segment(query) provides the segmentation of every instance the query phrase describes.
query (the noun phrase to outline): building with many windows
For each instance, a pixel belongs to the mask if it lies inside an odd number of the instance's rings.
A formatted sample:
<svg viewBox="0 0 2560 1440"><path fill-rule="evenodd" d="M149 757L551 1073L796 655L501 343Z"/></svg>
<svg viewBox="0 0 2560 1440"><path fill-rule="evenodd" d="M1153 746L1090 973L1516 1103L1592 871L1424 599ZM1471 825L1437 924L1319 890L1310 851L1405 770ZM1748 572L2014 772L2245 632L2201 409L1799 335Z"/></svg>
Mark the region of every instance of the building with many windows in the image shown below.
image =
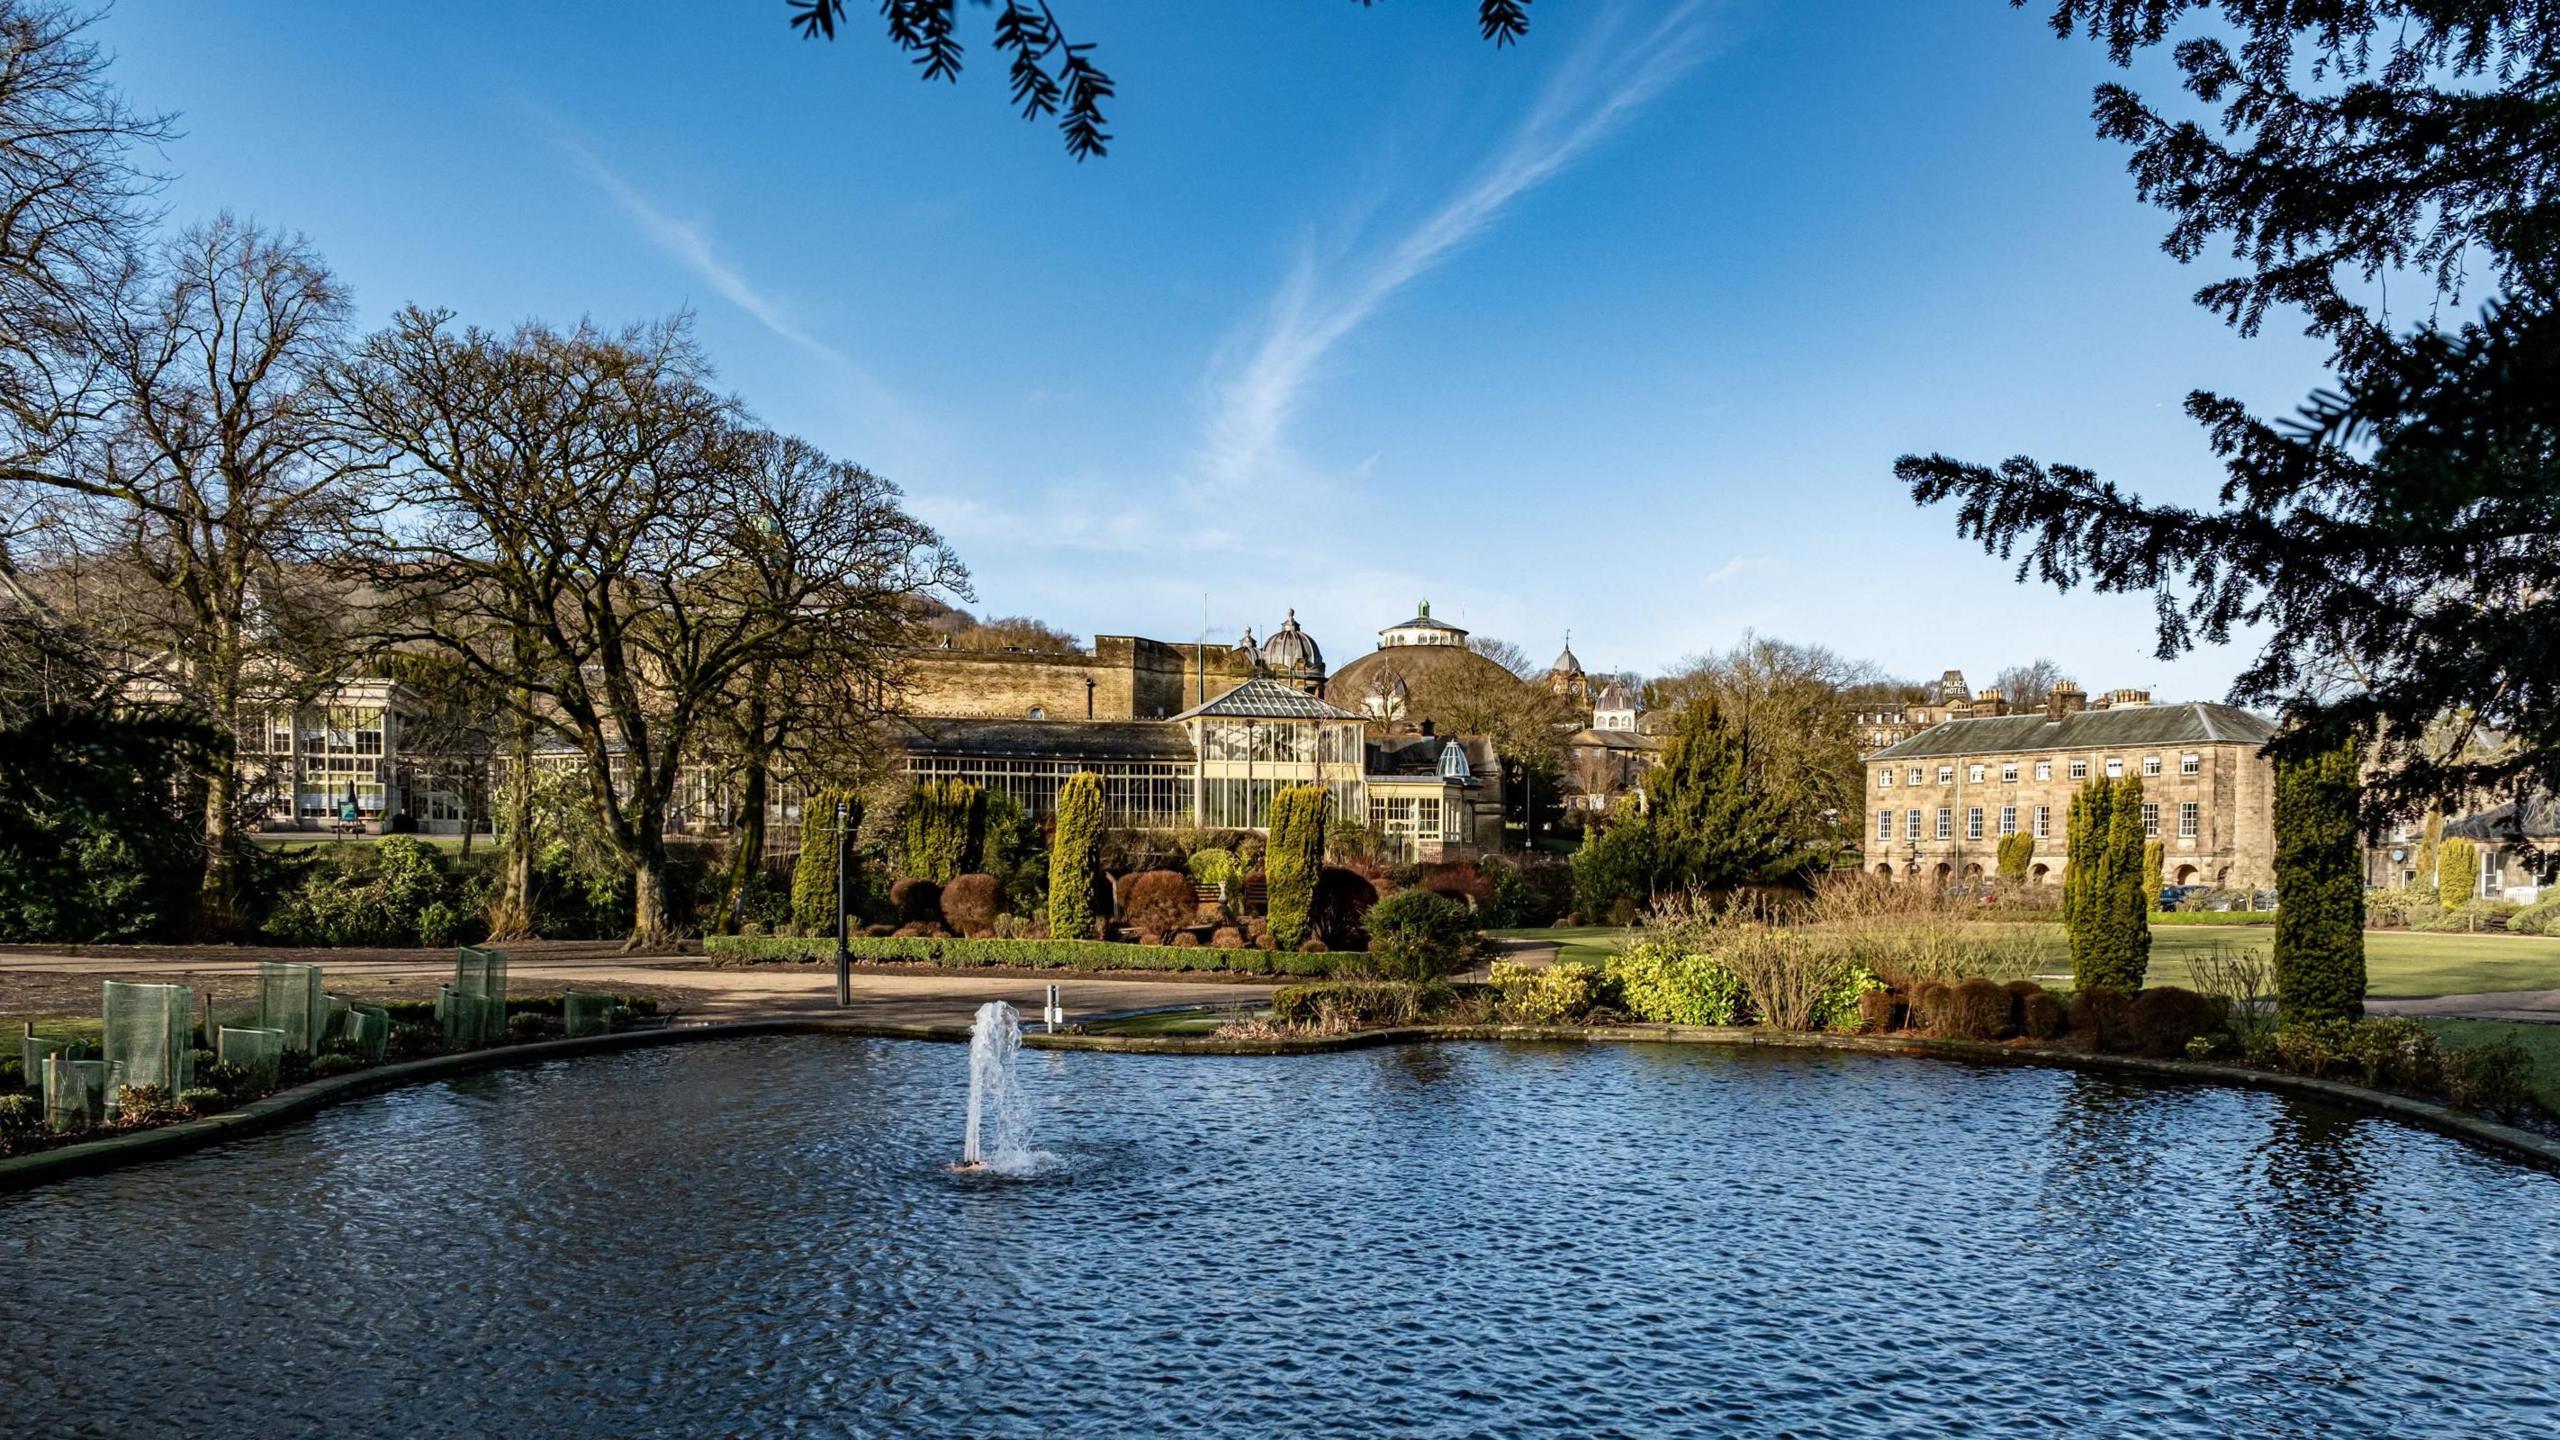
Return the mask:
<svg viewBox="0 0 2560 1440"><path fill-rule="evenodd" d="M2057 883L2066 862L2068 810L2073 794L2094 778L2142 778L2144 831L2164 846L2163 873L2169 884L2254 888L2273 884L2273 766L2258 752L2275 727L2252 712L2214 703L2151 704L2137 692L2117 692L2105 708L2081 708L2078 690L2057 690L2040 712L1948 719L1868 756L1864 850L1868 870L1899 879L1970 880L1995 873L1995 849L2003 837L2024 832L2035 839L2030 881Z"/></svg>

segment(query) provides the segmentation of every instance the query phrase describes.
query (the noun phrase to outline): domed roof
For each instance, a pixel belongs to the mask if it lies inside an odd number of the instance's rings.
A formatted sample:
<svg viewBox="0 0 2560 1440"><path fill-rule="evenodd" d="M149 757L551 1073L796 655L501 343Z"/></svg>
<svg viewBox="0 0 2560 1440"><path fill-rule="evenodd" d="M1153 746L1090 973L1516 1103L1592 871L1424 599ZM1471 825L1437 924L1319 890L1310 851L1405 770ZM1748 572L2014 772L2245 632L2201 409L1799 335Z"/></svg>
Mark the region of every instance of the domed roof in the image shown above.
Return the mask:
<svg viewBox="0 0 2560 1440"><path fill-rule="evenodd" d="M1483 694L1484 687L1497 682L1520 683L1517 677L1499 663L1464 645L1391 645L1359 657L1332 674L1327 683L1327 695L1337 704L1366 710L1376 719L1414 722L1439 718L1432 713L1442 702L1440 697L1453 691Z"/></svg>
<svg viewBox="0 0 2560 1440"><path fill-rule="evenodd" d="M1594 701L1594 708L1600 710L1632 710L1638 707L1636 697L1622 682L1612 679L1601 688Z"/></svg>
<svg viewBox="0 0 2560 1440"><path fill-rule="evenodd" d="M1264 668L1280 673L1320 676L1324 674L1325 666L1321 651L1316 642L1300 627L1291 608L1282 627L1263 642L1259 653Z"/></svg>
<svg viewBox="0 0 2560 1440"><path fill-rule="evenodd" d="M1550 669L1549 674L1556 676L1575 676L1584 674L1583 667L1571 648L1568 631L1565 647Z"/></svg>
<svg viewBox="0 0 2560 1440"><path fill-rule="evenodd" d="M1248 655L1258 655L1259 645L1249 625L1233 648L1234 653Z"/></svg>

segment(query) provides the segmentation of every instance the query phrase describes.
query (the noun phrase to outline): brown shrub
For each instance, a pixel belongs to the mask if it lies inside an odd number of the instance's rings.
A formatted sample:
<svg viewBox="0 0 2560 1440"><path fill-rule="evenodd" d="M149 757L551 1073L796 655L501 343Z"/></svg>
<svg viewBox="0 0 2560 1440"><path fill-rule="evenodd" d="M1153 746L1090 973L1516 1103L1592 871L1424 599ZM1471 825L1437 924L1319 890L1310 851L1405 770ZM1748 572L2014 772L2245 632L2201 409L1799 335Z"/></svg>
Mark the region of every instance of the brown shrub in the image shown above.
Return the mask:
<svg viewBox="0 0 2560 1440"><path fill-rule="evenodd" d="M1929 1031L1939 1030L1947 1024L1951 991L1947 984L1934 980L1922 980L1912 987L1909 994L1906 1024L1914 1030Z"/></svg>
<svg viewBox="0 0 2560 1440"><path fill-rule="evenodd" d="M1222 926L1214 931L1209 942L1212 948L1227 949L1232 950L1245 948L1245 943L1242 933L1234 927Z"/></svg>
<svg viewBox="0 0 2560 1440"><path fill-rule="evenodd" d="M890 901L898 920L907 924L939 924L941 919L941 889L934 882L918 878L903 878L893 882L890 889Z"/></svg>
<svg viewBox="0 0 2560 1440"><path fill-rule="evenodd" d="M1459 901L1473 911L1480 910L1491 903L1493 898L1493 883L1471 862L1426 867L1421 884L1426 888Z"/></svg>
<svg viewBox="0 0 2560 1440"><path fill-rule="evenodd" d="M1182 930L1174 933L1171 937L1170 944L1178 948L1198 948L1201 944L1199 936L1193 930Z"/></svg>
<svg viewBox="0 0 2560 1440"><path fill-rule="evenodd" d="M1186 873L1160 869L1143 872L1128 879L1120 895L1122 919L1134 928L1162 935L1188 926L1198 918L1193 882Z"/></svg>
<svg viewBox="0 0 2560 1440"><path fill-rule="evenodd" d="M2131 1046L2142 1055L2163 1059L2183 1054L2189 1041L2212 1031L2215 1022L2214 1008L2208 998L2179 986L2148 987L2133 997L2126 1011L2126 1033Z"/></svg>
<svg viewBox="0 0 2560 1440"><path fill-rule="evenodd" d="M1266 929L1255 937L1253 942L1254 948L1265 951L1276 951L1278 947L1276 939Z"/></svg>
<svg viewBox="0 0 2560 1440"><path fill-rule="evenodd" d="M896 938L935 938L942 933L943 927L936 923L922 922L912 922L899 926L890 933Z"/></svg>
<svg viewBox="0 0 2560 1440"><path fill-rule="evenodd" d="M2011 1016L2016 1000L2003 984L1986 978L1976 977L1961 981L1950 989L1946 1029L1965 1038L1979 1040L1995 1040L2012 1033Z"/></svg>
<svg viewBox="0 0 2560 1440"><path fill-rule="evenodd" d="M972 938L986 938L995 934L995 922L1003 901L1001 882L992 876L980 872L956 876L941 892L940 910L943 921L958 934Z"/></svg>
<svg viewBox="0 0 2560 1440"><path fill-rule="evenodd" d="M1329 948L1323 940L1311 936L1297 947L1299 953L1315 954L1328 953Z"/></svg>
<svg viewBox="0 0 2560 1440"><path fill-rule="evenodd" d="M1903 997L1893 991L1880 989L1863 992L1860 996L1861 1028L1862 1033L1884 1033L1893 1029L1905 1010Z"/></svg>
<svg viewBox="0 0 2560 1440"><path fill-rule="evenodd" d="M2023 1035L2042 1040L2054 1039L2064 1034L2067 1028L2067 1016L2062 1002L2051 994L2040 989L2020 999L2020 1028Z"/></svg>
<svg viewBox="0 0 2560 1440"><path fill-rule="evenodd" d="M1381 894L1368 878L1350 869L1328 866L1319 870L1314 902L1313 919L1316 933L1336 948L1348 950L1365 949L1367 944L1366 916Z"/></svg>
<svg viewBox="0 0 2560 1440"><path fill-rule="evenodd" d="M895 931L896 927L886 923L876 923L863 926L860 933L867 937L882 938L891 936Z"/></svg>
<svg viewBox="0 0 2560 1440"><path fill-rule="evenodd" d="M2095 1047L2102 1050L2121 1049L2128 1043L2128 1014L2132 999L2122 990L2100 986L2075 993L2069 1009L2069 1026L2072 1032L2083 1036Z"/></svg>

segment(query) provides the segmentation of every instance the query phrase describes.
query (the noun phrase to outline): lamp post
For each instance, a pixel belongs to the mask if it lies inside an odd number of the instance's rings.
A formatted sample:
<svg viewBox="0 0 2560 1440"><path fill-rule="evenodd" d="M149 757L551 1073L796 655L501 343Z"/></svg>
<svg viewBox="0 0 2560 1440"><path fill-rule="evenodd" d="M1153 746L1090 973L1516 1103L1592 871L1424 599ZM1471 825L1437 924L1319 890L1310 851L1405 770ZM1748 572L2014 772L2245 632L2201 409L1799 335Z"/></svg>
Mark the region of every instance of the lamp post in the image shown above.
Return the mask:
<svg viewBox="0 0 2560 1440"><path fill-rule="evenodd" d="M840 1008L849 1008L851 1002L847 912L848 906L848 868L849 848L847 830L848 806L841 798L835 805L835 870L836 1005Z"/></svg>

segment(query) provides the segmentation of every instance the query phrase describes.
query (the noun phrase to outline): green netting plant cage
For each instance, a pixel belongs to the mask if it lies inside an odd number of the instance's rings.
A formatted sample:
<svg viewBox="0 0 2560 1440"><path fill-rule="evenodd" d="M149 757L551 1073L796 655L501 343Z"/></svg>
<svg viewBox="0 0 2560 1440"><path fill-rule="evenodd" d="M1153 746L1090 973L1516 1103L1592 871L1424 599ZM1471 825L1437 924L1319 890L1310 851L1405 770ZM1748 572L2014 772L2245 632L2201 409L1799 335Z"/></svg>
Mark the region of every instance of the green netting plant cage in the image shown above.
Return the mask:
<svg viewBox="0 0 2560 1440"><path fill-rule="evenodd" d="M385 1057L391 1022L387 1009L377 1006L332 997L333 1041L367 1064L382 1062Z"/></svg>
<svg viewBox="0 0 2560 1440"><path fill-rule="evenodd" d="M563 1017L565 1034L572 1038L609 1033L620 1027L626 1014L620 996L611 993L582 991L571 989L563 993Z"/></svg>
<svg viewBox="0 0 2560 1440"><path fill-rule="evenodd" d="M500 1043L505 1037L506 1014L504 1000L462 992L451 985L439 986L435 1010L446 1044L457 1047L470 1048Z"/></svg>
<svg viewBox="0 0 2560 1440"><path fill-rule="evenodd" d="M507 995L507 976L508 958L505 952L462 945L458 948L457 971L454 987L459 992L504 1003Z"/></svg>
<svg viewBox="0 0 2560 1440"><path fill-rule="evenodd" d="M259 1028L283 1032L287 1049L299 1053L315 1053L326 1036L328 1009L321 968L314 964L264 961L259 966Z"/></svg>
<svg viewBox="0 0 2560 1440"><path fill-rule="evenodd" d="M222 1026L219 1035L218 1055L221 1063L241 1069L250 1088L272 1090L279 1084L282 1058L289 1039L283 1031L271 1028Z"/></svg>
<svg viewBox="0 0 2560 1440"><path fill-rule="evenodd" d="M22 1082L26 1089L41 1093L44 1088L45 1063L48 1057L59 1055L68 1061L86 1058L86 1044L74 1039L36 1036L31 1030L22 1037Z"/></svg>
<svg viewBox="0 0 2560 1440"><path fill-rule="evenodd" d="M58 1053L46 1057L43 1066L43 1099L46 1126L59 1133L96 1127L104 1119L109 1067L104 1060L75 1060Z"/></svg>
<svg viewBox="0 0 2560 1440"><path fill-rule="evenodd" d="M104 1061L118 1069L115 1084L158 1087L169 1098L192 1085L193 992L188 986L105 981L102 1008Z"/></svg>

